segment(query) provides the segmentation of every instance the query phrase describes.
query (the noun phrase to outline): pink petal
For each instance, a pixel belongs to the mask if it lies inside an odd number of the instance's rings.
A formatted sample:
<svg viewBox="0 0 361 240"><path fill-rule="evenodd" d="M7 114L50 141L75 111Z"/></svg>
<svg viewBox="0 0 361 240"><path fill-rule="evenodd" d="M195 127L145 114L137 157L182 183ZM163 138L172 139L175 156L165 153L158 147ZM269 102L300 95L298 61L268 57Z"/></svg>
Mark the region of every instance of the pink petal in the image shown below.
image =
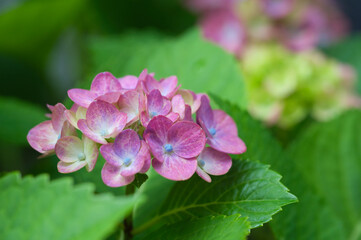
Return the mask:
<svg viewBox="0 0 361 240"><path fill-rule="evenodd" d="M121 167L119 167L113 166L106 162L103 167L101 173L103 182L108 186L113 187L119 187L127 185L133 181L134 179L134 175L132 176L125 177L121 175L120 176Z"/></svg>
<svg viewBox="0 0 361 240"><path fill-rule="evenodd" d="M86 156L84 154L83 142L77 137L73 136L66 136L59 139L56 144L55 149L56 154L59 159L64 162L71 163L73 162L85 160Z"/></svg>
<svg viewBox="0 0 361 240"><path fill-rule="evenodd" d="M123 159L128 158L133 158L137 155L139 151L141 146L141 142L138 135L134 130L128 129L123 131L115 138L115 140L113 146L114 151L119 157Z"/></svg>
<svg viewBox="0 0 361 240"><path fill-rule="evenodd" d="M146 94L150 94L153 90L159 90L160 92L160 86L159 82L150 75L148 73L144 79L143 83L143 87Z"/></svg>
<svg viewBox="0 0 361 240"><path fill-rule="evenodd" d="M123 165L123 159L115 153L113 146L113 143L107 143L109 144L102 145L100 148L100 150L101 154L106 161L107 162L112 165L114 166L118 166L119 167Z"/></svg>
<svg viewBox="0 0 361 240"><path fill-rule="evenodd" d="M147 127L151 119L150 118L146 112L144 110L142 113L141 111L140 118L141 124L145 127Z"/></svg>
<svg viewBox="0 0 361 240"><path fill-rule="evenodd" d="M142 168L139 172L141 173L145 173L149 170L151 163L151 156L149 150L149 148L146 142L144 141L142 141L142 145L140 150L138 154L139 156L144 158L144 164Z"/></svg>
<svg viewBox="0 0 361 240"><path fill-rule="evenodd" d="M210 183L211 181L211 179L209 175L203 170L198 166L197 167L196 172L201 178Z"/></svg>
<svg viewBox="0 0 361 240"><path fill-rule="evenodd" d="M61 130L66 119L64 113L66 109L64 105L60 103L57 103L53 108L52 115L51 117L54 130L58 133L59 131L59 134Z"/></svg>
<svg viewBox="0 0 361 240"><path fill-rule="evenodd" d="M139 81L145 81L148 74L148 70L146 69L145 69L140 73L139 77Z"/></svg>
<svg viewBox="0 0 361 240"><path fill-rule="evenodd" d="M87 90L81 89L72 89L68 90L68 95L71 100L80 106L85 107L83 108L88 108L91 103L98 97L98 94L95 93Z"/></svg>
<svg viewBox="0 0 361 240"><path fill-rule="evenodd" d="M118 102L119 110L127 114L127 121L128 125L138 120L140 112L144 110L144 101L145 101L142 93L138 93L140 92L133 90L135 91L129 91L120 96Z"/></svg>
<svg viewBox="0 0 361 240"><path fill-rule="evenodd" d="M99 153L97 144L90 139L85 136L83 136L83 141L82 139L84 146L84 153L86 157L86 161L87 163L86 168L88 172L92 171L93 170L95 165L98 158Z"/></svg>
<svg viewBox="0 0 361 240"><path fill-rule="evenodd" d="M202 96L201 99L201 105L197 112L196 118L197 116L197 122L200 123L200 121L204 124L205 128L209 129L213 127L214 123L214 119L213 112L209 103L209 99L208 99L204 96Z"/></svg>
<svg viewBox="0 0 361 240"><path fill-rule="evenodd" d="M177 77L175 76L170 76L170 77L160 80L159 85L160 85L160 89L159 89L162 95L163 96L167 97L169 99L173 96L178 89L177 87L178 81Z"/></svg>
<svg viewBox="0 0 361 240"><path fill-rule="evenodd" d="M205 133L200 126L195 123L187 121L182 121L174 124L168 131L168 143L172 145L174 152L179 156L185 158L192 158L197 156L201 153L204 148L206 141Z"/></svg>
<svg viewBox="0 0 361 240"><path fill-rule="evenodd" d="M233 119L223 111L221 110L213 110L214 119L216 134L221 131L223 135L224 134L228 134L231 135L238 136L238 130L236 125Z"/></svg>
<svg viewBox="0 0 361 240"><path fill-rule="evenodd" d="M138 84L138 78L136 76L130 75L128 75L121 78L118 78L118 82L120 83L122 88L125 89L131 90L136 88Z"/></svg>
<svg viewBox="0 0 361 240"><path fill-rule="evenodd" d="M94 132L88 127L86 120L82 119L80 119L77 124L80 131L85 135L94 141L101 144L107 144L107 140L106 142L105 138Z"/></svg>
<svg viewBox="0 0 361 240"><path fill-rule="evenodd" d="M168 136L168 131L172 125L173 123L171 120L166 117L162 116L157 116L152 119L149 123L143 135L152 153L159 161L163 161L163 151L164 153L163 146L166 142L167 144Z"/></svg>
<svg viewBox="0 0 361 240"><path fill-rule="evenodd" d="M57 165L58 171L61 173L69 173L74 172L80 169L86 165L88 163L85 161L79 161L71 163L67 163L65 162L59 161Z"/></svg>
<svg viewBox="0 0 361 240"><path fill-rule="evenodd" d="M184 101L182 96L180 95L175 95L172 99L171 103L172 105L172 112L178 113L180 118L180 119L184 119L185 109L185 101Z"/></svg>
<svg viewBox="0 0 361 240"><path fill-rule="evenodd" d="M91 91L93 91L102 94L102 95L106 93L112 92L116 92L122 90L120 83L118 81L111 73L107 72L102 72L104 73L99 73L94 79L91 85Z"/></svg>
<svg viewBox="0 0 361 240"><path fill-rule="evenodd" d="M239 137L230 135L222 135L212 138L208 138L207 143L213 148L217 150L225 153L234 154L241 154L245 152L246 151L246 147L244 143Z"/></svg>
<svg viewBox="0 0 361 240"><path fill-rule="evenodd" d="M41 153L45 153L45 152L54 150L55 146L60 134L56 133L53 128L51 120L49 120L39 124L30 130L27 136L27 139L32 148Z"/></svg>
<svg viewBox="0 0 361 240"><path fill-rule="evenodd" d="M144 172L145 172L149 169L150 163L150 157L149 150L147 144L143 141L141 141L141 148L137 155L134 158L129 166L127 166L123 165L120 173L124 176L131 176L143 171Z"/></svg>
<svg viewBox="0 0 361 240"><path fill-rule="evenodd" d="M193 121L192 116L192 111L190 106L189 105L185 105L185 109L184 120L189 121Z"/></svg>
<svg viewBox="0 0 361 240"><path fill-rule="evenodd" d="M184 159L180 157L173 153L174 154L164 154L164 161L160 162L158 159L154 158L152 164L153 167L159 174L168 179L176 181L186 180L190 178L195 172L197 167L197 162L195 158L193 159Z"/></svg>
<svg viewBox="0 0 361 240"><path fill-rule="evenodd" d="M170 113L165 117L169 118L172 122L174 122L178 121L180 117L178 113L170 112L172 113Z"/></svg>
<svg viewBox="0 0 361 240"><path fill-rule="evenodd" d="M121 95L122 91L118 91L120 92L109 92L99 96L95 99L98 100L104 101L108 103L115 104L113 103L117 103L118 100Z"/></svg>
<svg viewBox="0 0 361 240"><path fill-rule="evenodd" d="M227 154L216 150L209 147L206 147L202 152L197 159L199 167L200 167L206 172L212 175L222 175L227 173L231 167L232 165L232 161L231 157Z"/></svg>
<svg viewBox="0 0 361 240"><path fill-rule="evenodd" d="M101 137L105 138L114 137L125 127L127 117L125 113L121 113L115 106L109 103L103 101L97 100L90 105L87 111L86 116L86 121L87 125L93 132ZM80 130L79 121L78 123L79 128Z"/></svg>
<svg viewBox="0 0 361 240"><path fill-rule="evenodd" d="M292 10L293 0L261 0L262 6L267 15L274 18L280 18L284 17Z"/></svg>

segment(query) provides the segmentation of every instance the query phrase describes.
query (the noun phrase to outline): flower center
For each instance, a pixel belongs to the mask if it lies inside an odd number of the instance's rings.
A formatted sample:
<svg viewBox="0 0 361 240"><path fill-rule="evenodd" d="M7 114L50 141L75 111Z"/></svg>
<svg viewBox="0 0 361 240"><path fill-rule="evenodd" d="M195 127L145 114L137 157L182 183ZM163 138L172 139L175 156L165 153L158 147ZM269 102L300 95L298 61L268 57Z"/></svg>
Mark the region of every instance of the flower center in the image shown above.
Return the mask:
<svg viewBox="0 0 361 240"><path fill-rule="evenodd" d="M79 161L85 160L85 158L86 158L84 153L79 153L78 156Z"/></svg>
<svg viewBox="0 0 361 240"><path fill-rule="evenodd" d="M202 169L205 165L205 161L201 159L199 161L198 159L198 164Z"/></svg>
<svg viewBox="0 0 361 240"><path fill-rule="evenodd" d="M108 134L107 130L103 130L105 129L101 130L100 135L103 137L107 135L108 135Z"/></svg>
<svg viewBox="0 0 361 240"><path fill-rule="evenodd" d="M209 132L213 137L216 133L216 129L214 128L211 128L210 127Z"/></svg>
<svg viewBox="0 0 361 240"><path fill-rule="evenodd" d="M131 162L131 159L130 158L126 158L123 160L124 164L124 165L129 166Z"/></svg>
<svg viewBox="0 0 361 240"><path fill-rule="evenodd" d="M173 148L171 144L168 144L164 145L164 150L168 153L172 152L173 150Z"/></svg>
<svg viewBox="0 0 361 240"><path fill-rule="evenodd" d="M151 118L152 118L158 115L158 113L153 111L149 113Z"/></svg>

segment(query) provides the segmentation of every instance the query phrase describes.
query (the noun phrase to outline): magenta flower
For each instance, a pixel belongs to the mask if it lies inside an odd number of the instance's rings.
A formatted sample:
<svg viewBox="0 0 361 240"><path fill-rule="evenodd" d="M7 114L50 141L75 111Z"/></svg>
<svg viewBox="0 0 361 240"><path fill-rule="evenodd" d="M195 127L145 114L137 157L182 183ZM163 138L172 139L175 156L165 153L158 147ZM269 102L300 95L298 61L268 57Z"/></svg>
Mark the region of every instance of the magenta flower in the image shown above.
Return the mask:
<svg viewBox="0 0 361 240"><path fill-rule="evenodd" d="M132 182L136 173L144 173L149 170L150 164L150 155L148 147L145 142L140 140L138 134L133 130L128 129L121 132L115 139L114 143L111 143L101 146L100 151L106 162L102 170L102 178L105 184L112 187L117 187L126 185Z"/></svg>
<svg viewBox="0 0 361 240"><path fill-rule="evenodd" d="M92 171L94 167L98 157L98 149L97 144L85 136L84 135L82 140L75 136L66 136L59 139L56 144L55 149L56 154L60 160L57 166L59 173L70 173L78 170L85 166L88 172Z"/></svg>
<svg viewBox="0 0 361 240"><path fill-rule="evenodd" d="M212 110L210 106L209 101L204 95L201 99L201 105L197 113L197 121L202 127L206 134L207 138L207 143L213 148L217 150L225 153L234 154L240 154L246 152L246 147L244 143L238 136L238 132L237 127L235 123L231 117L221 110Z"/></svg>
<svg viewBox="0 0 361 240"><path fill-rule="evenodd" d="M273 18L280 18L284 17L288 14L289 14L292 9L293 5L293 0L262 0L261 2L264 10L267 15Z"/></svg>
<svg viewBox="0 0 361 240"><path fill-rule="evenodd" d="M232 160L230 156L228 154L221 152L209 147L206 147L198 157L197 160L198 164L197 169L196 171L198 175L206 181L211 183L211 179L208 174L217 176L226 174L228 172L232 165Z"/></svg>
<svg viewBox="0 0 361 240"><path fill-rule="evenodd" d="M167 78L162 79L158 82L153 76L148 74L143 82L143 87L146 94L150 94L152 91L156 89L160 91L161 95L169 99L171 99L176 92L179 88L181 86L177 86L178 84L178 80L176 76L171 76Z"/></svg>
<svg viewBox="0 0 361 240"><path fill-rule="evenodd" d="M239 56L243 48L245 40L245 30L237 16L233 12L229 10L223 10L221 11L206 13L200 23L203 33L204 37L209 40L219 45L225 49L229 52Z"/></svg>
<svg viewBox="0 0 361 240"><path fill-rule="evenodd" d="M139 81L138 77L132 75L128 75L121 78L118 78L118 82L119 82L122 88L122 89L129 90L133 90L137 88L138 86Z"/></svg>
<svg viewBox="0 0 361 240"><path fill-rule="evenodd" d="M107 144L106 139L114 137L120 133L126 125L127 117L126 113L121 112L113 105L109 103L99 100L97 100L91 103L86 113L86 119L80 119L78 122L78 127L82 132L84 134L95 142L103 144Z"/></svg>
<svg viewBox="0 0 361 240"><path fill-rule="evenodd" d="M51 120L45 121L39 124L30 130L27 136L27 139L32 148L45 155L49 154L54 151L55 145L57 141L61 136L65 136L74 131L70 125L71 124L63 124L66 122L66 118L64 112L66 109L63 104L59 103L54 106L48 106L51 111L52 111L51 116Z"/></svg>
<svg viewBox="0 0 361 240"><path fill-rule="evenodd" d="M132 90L127 92L120 96L118 102L119 110L127 114L127 126L128 126L135 122L139 120L140 113L144 111L145 111L145 97L143 93L135 90Z"/></svg>
<svg viewBox="0 0 361 240"><path fill-rule="evenodd" d="M162 116L157 116L152 119L149 124L143 135L149 146L154 157L152 165L157 172L164 177L175 181L188 179L195 173L197 166L197 157L204 148L206 139L203 130L195 123L187 121L181 121L174 123L166 117Z"/></svg>
<svg viewBox="0 0 361 240"><path fill-rule="evenodd" d="M169 117L172 121L176 121L179 117L179 115L175 113L170 113L171 107L171 102L167 99L161 95L160 91L156 89L155 89L148 95L147 96L147 102L145 111L141 112L140 119L143 126L146 127L151 119L156 116L160 115Z"/></svg>
<svg viewBox="0 0 361 240"><path fill-rule="evenodd" d="M94 79L91 85L90 90L78 89L71 89L67 92L70 99L80 106L85 107L83 108L88 108L91 103L96 99L101 98L100 100L106 101L112 103L116 102L121 94L124 90L122 89L121 84L111 73L107 72L103 72L98 74Z"/></svg>
<svg viewBox="0 0 361 240"><path fill-rule="evenodd" d="M201 103L200 99L202 98L200 97L206 94L195 94L193 91L185 89L179 89L176 93L176 95L181 95L185 103L191 107L192 113L195 113L199 108Z"/></svg>

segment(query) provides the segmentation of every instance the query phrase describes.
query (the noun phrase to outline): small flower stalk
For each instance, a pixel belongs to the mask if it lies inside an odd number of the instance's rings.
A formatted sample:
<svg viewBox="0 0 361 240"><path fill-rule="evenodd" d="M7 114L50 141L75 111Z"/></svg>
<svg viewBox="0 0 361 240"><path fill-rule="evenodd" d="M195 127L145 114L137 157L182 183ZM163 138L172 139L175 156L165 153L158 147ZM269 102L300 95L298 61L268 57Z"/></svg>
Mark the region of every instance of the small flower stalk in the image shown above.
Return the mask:
<svg viewBox="0 0 361 240"><path fill-rule="evenodd" d="M213 110L210 105L209 98L206 94L197 94L189 90L181 89L176 76L172 76L157 81L153 75L144 70L138 77L129 75L118 79L108 72L98 74L94 79L89 90L81 89L72 89L67 92L74 104L70 109L66 109L61 103L48 107L52 113L46 115L51 119L41 123L30 130L27 137L29 144L44 156L55 153L60 160L57 166L60 173L69 173L79 170L84 167L90 172L94 169L100 152L105 161L101 174L103 182L110 187L120 187L132 183L137 173L146 173L152 167L162 176L173 181L183 181L189 179L196 173L207 182L211 182L211 175L222 175L227 173L233 164L229 154L242 154L247 150L244 143L238 136L236 125L231 117L221 110Z"/></svg>

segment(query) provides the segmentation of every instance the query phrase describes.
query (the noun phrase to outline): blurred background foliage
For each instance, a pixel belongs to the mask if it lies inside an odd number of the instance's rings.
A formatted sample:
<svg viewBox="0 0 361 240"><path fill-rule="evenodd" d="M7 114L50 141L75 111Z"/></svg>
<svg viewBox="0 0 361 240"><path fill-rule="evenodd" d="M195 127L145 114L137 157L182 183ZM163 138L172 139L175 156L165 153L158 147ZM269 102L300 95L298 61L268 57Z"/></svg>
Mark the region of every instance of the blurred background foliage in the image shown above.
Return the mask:
<svg viewBox="0 0 361 240"><path fill-rule="evenodd" d="M333 230L322 234L319 239L357 239L347 233L356 228L361 214L357 202L360 198L360 192L355 190L361 168L359 156L360 139L351 134L359 133L359 112L348 113L325 125L303 123L288 133L277 131L275 135L280 143L247 114L237 109L246 107L244 83L236 59L218 47L202 39L198 30L193 29L198 18L186 9L180 0L2 0L0 4L0 144L0 173L19 169L22 174L36 174L47 172L53 179L63 176L56 171L56 157L38 159L38 153L31 149L25 138L28 130L45 119L46 105L67 101L66 91L75 86L87 87L97 72L110 71L117 77L128 74L138 75L143 68L156 72L158 78L173 74L179 76L183 87L196 91L213 93L237 105L227 110L239 124L241 138L247 139L251 147L247 154L261 158L284 177L284 183L300 198L300 203L296 208L289 206L271 223L272 229L269 225L252 233L250 239L273 239L272 232L287 239L310 239L320 230L328 227ZM352 65L361 77L361 36L356 33L361 29L359 13L361 2L354 0L340 1L341 6L352 22L352 36L332 46L322 49L326 55ZM94 182L97 192L111 192L122 195L124 188L110 189L103 184L100 178L102 164L98 163L93 172L88 173L84 170L69 175L77 182ZM282 145L289 145L290 137L311 125L287 150L287 157L282 154ZM322 211L317 219L319 223L303 232L308 221L314 221L316 211ZM272 142L272 150L258 151L259 142ZM166 186L165 191L172 185L169 181L162 182L153 176L154 185ZM305 165L296 163L304 163L302 153L309 151L310 147L315 147ZM332 164L313 159L326 153ZM305 212L310 205L315 213L309 214L300 220L300 216ZM324 139L339 139L335 144L324 143ZM361 79L357 80L357 91L361 95ZM340 164L339 159L348 154L352 156ZM344 180L339 186L337 175L344 175ZM346 209L337 208L344 200L347 204ZM327 152L336 144L341 145L333 152ZM159 191L159 186L149 185L150 189ZM339 189L328 188L330 183ZM220 106L225 107L224 103L217 101ZM323 178L328 170L328 178ZM294 238L295 234L302 237ZM333 192L332 197L327 194ZM316 140L319 144L313 145Z"/></svg>

